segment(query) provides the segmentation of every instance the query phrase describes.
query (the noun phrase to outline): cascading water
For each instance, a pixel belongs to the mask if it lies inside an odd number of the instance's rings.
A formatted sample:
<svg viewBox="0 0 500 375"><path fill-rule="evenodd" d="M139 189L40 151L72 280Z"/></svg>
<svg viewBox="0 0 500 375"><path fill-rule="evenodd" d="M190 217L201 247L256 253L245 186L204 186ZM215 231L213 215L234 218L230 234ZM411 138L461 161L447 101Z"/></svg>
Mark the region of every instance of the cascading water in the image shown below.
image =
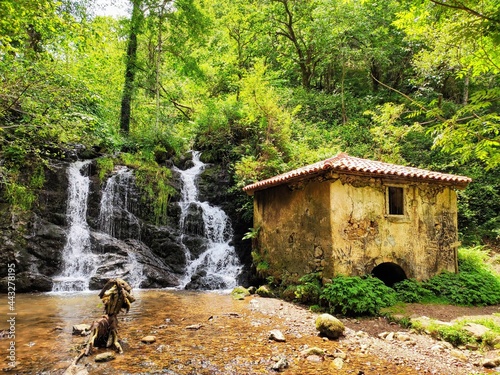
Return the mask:
<svg viewBox="0 0 500 375"><path fill-rule="evenodd" d="M203 289L227 289L236 286L238 276L242 267L236 254L234 247L229 244L233 236L230 220L223 210L206 202L199 202L196 180L206 165L200 161L200 153L193 151L193 166L185 171L175 168L181 177L183 184L181 191L181 200L179 204L181 209L180 222L181 235L180 240L185 250L187 265L184 277L180 284L180 288L186 288L196 280L195 287ZM207 249L197 256L195 249L190 249L185 240L187 232L194 232L203 237ZM192 212L201 213L203 228L196 228L187 222L189 217Z"/></svg>
<svg viewBox="0 0 500 375"><path fill-rule="evenodd" d="M110 236L115 238L140 240L140 224L138 218L131 212L133 204L129 198L131 194L134 178L133 172L126 167L119 167L114 175L107 180L101 195L99 218L99 229ZM127 252L128 260L125 266L124 274L120 276L125 278L132 287L139 287L144 278L144 274L143 265L138 262L136 255L131 251Z"/></svg>
<svg viewBox="0 0 500 375"><path fill-rule="evenodd" d="M119 167L114 175L107 180L101 196L99 218L99 229L105 233L117 238L132 238L140 240L140 226L139 221L135 215L131 212L132 206L129 197L134 177L132 171L126 167Z"/></svg>
<svg viewBox="0 0 500 375"><path fill-rule="evenodd" d="M67 218L69 225L66 243L62 253L62 270L61 274L53 279L53 291L79 291L88 290L89 277L94 271L96 267L96 262L95 255L91 253L90 236L90 232L86 219L87 207L87 203L90 181L89 177L85 175L90 161L78 161L71 164L68 169L68 191Z"/></svg>

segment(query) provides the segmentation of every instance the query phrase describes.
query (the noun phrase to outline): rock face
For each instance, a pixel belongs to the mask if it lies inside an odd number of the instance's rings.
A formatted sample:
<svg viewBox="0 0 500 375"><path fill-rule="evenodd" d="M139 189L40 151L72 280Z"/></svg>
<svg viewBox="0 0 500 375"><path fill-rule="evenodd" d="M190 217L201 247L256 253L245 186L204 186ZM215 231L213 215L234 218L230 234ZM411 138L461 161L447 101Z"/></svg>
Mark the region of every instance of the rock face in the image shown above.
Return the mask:
<svg viewBox="0 0 500 375"><path fill-rule="evenodd" d="M186 267L186 256L180 240L178 196L174 196L168 204L166 224L156 225L152 204L145 197L135 183L132 172L117 182L116 192L125 203L114 205L108 217L102 218L102 199L108 180L99 181L96 161L92 161L87 172L90 182L86 219L90 235L91 250L96 258L96 269L89 283L89 289L100 289L109 277L135 278L134 286L144 288L173 287L178 286ZM66 242L69 223L66 215L68 195L68 162L54 161L45 172L45 186L40 190L32 211L24 214L12 213L9 204L0 201L0 292L7 292L8 274L8 264L15 264L16 292L52 291L54 276L60 274L63 266L62 252ZM235 201L224 197L224 185L230 181L219 168L215 174L209 165L200 177L204 197L219 202ZM248 270L250 263L243 254L249 254L248 244L241 241L244 232L235 230L235 249ZM193 214L189 224L193 229L201 227L199 215ZM199 244L198 249L200 253L204 251L203 244L193 235L188 240L192 244ZM238 221L235 207L227 211L233 221ZM180 183L174 174L173 186L178 190ZM103 219L113 219L103 224ZM194 284L193 288L204 287Z"/></svg>

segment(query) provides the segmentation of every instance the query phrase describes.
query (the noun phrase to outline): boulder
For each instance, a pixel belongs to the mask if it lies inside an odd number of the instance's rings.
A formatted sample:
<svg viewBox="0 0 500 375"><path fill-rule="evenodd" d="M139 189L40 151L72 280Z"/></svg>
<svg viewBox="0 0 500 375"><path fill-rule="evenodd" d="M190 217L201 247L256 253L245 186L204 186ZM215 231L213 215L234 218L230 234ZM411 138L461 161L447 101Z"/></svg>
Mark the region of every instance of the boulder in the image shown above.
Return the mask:
<svg viewBox="0 0 500 375"><path fill-rule="evenodd" d="M250 295L250 291L245 288L241 286L237 286L239 287L235 287L231 292L231 295L233 299L239 300L243 300L246 297Z"/></svg>
<svg viewBox="0 0 500 375"><path fill-rule="evenodd" d="M322 314L317 317L315 322L316 328L319 332L321 336L324 336L330 339L338 339L339 337L344 335L345 326L340 320L329 314Z"/></svg>

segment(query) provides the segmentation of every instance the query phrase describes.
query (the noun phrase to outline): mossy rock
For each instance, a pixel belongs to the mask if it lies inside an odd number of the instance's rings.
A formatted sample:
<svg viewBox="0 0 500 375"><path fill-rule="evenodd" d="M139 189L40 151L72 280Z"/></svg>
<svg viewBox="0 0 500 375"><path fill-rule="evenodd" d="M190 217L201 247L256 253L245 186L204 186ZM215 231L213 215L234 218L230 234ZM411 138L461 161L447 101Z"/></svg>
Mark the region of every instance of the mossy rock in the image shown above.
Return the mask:
<svg viewBox="0 0 500 375"><path fill-rule="evenodd" d="M269 286L265 285L261 285L256 291L256 294L262 297L274 297L274 294Z"/></svg>
<svg viewBox="0 0 500 375"><path fill-rule="evenodd" d="M331 339L337 339L344 334L345 326L340 320L329 314L322 314L317 317L315 322L316 328L320 333L321 336L329 337L327 338Z"/></svg>
<svg viewBox="0 0 500 375"><path fill-rule="evenodd" d="M241 286L237 286L239 287L235 287L231 292L231 295L233 299L239 300L243 300L246 297L250 295L250 292L245 288Z"/></svg>

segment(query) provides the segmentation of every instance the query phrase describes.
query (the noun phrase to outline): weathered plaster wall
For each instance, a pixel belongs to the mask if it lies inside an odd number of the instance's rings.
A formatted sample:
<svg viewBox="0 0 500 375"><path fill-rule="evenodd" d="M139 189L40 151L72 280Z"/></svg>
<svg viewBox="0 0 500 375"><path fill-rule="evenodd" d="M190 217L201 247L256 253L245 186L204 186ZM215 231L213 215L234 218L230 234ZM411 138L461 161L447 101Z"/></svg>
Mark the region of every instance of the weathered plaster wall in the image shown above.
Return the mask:
<svg viewBox="0 0 500 375"><path fill-rule="evenodd" d="M361 275L371 273L374 267L385 262L391 262L400 265L408 278L426 279L444 270L456 271L457 224L456 219L456 194L452 189L435 185L400 183L371 179L346 178L342 176L338 179L333 181L330 192L331 202L331 212L334 274ZM405 215L387 215L386 204L386 185L403 187L405 191Z"/></svg>
<svg viewBox="0 0 500 375"><path fill-rule="evenodd" d="M292 191L286 186L280 186L255 193L254 216L254 227L259 229L256 249L270 266L267 275L273 276L277 279L287 278L296 279L304 274L324 270L330 274L332 270L332 262L330 258L332 251L330 236L331 228L329 204L329 194L330 184L326 182L309 184Z"/></svg>
<svg viewBox="0 0 500 375"><path fill-rule="evenodd" d="M295 279L307 273L321 271L326 279L335 275L362 275L371 273L374 267L385 262L397 263L409 278L426 279L444 270L456 272L457 220L456 194L451 188L437 185L409 183L348 175L331 175L322 181L318 180L306 182L290 187L284 185L255 192L254 226L260 229L256 248L270 265L268 274L278 278L289 277ZM386 189L387 185L405 187L405 215L386 215Z"/></svg>

